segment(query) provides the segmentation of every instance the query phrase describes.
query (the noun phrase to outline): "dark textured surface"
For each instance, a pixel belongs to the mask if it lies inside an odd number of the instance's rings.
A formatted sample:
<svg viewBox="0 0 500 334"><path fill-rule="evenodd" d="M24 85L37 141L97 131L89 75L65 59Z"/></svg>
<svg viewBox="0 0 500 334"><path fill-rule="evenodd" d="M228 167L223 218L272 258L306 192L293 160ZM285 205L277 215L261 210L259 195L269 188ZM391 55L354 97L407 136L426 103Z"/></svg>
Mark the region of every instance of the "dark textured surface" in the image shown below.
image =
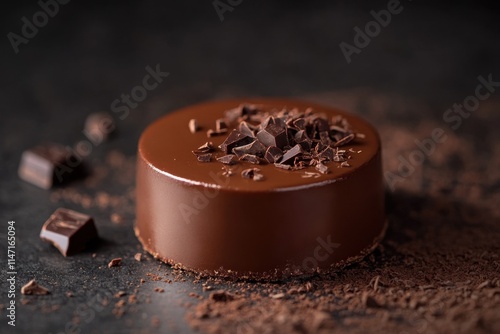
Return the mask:
<svg viewBox="0 0 500 334"><path fill-rule="evenodd" d="M474 92L478 76L491 74L500 81L498 12L485 5L425 5L417 1L404 3L404 10L347 65L338 45L342 41L352 43L354 26L361 26L371 19L369 12L387 7L385 2L369 2L359 7L343 2L336 4L311 2L304 8L297 2L277 1L272 4L244 1L220 21L210 2L184 2L170 5L148 1L121 5L117 2L104 5L70 2L26 45L15 55L6 37L1 44L2 67L0 85L1 112L0 177L1 264L5 264L7 220L16 220L17 254L17 327L7 327L4 309L0 323L0 332L52 333L69 332L65 325L80 322L81 332L152 332L151 316L159 316L161 331L190 331L183 318L182 302L190 301L188 292L202 289L191 281L168 283L147 281L138 292L139 303L131 306L119 320L113 313L114 294L121 289L130 293L147 272L157 272L159 263L148 256L140 263L132 258L140 248L132 229L134 217L132 199L103 209L95 205L85 209L79 202L50 199L51 193L18 180L16 173L21 151L40 142L49 140L71 145L84 138L81 132L85 117L91 112L110 109L111 102L142 82L147 67L158 65L170 74L126 119L117 121L119 132L113 140L94 148L89 160L92 167L104 166L112 172L93 188L79 182L72 186L80 192L93 197L98 191L116 195L129 193L134 183L130 167L133 163L138 136L147 124L163 114L182 106L209 99L239 96L278 96L307 97L348 108L367 117L383 132L386 169L397 169L397 154L414 149L413 138L424 138L434 126L443 126L442 115L445 110ZM499 140L495 125L499 125L497 96L485 102L491 107L485 112L472 115L454 136L467 139L464 151L455 150L453 156L441 155L448 159L446 165L432 160L400 186L421 194L413 199L416 206L441 180L442 167L457 178L446 189L466 202L474 201L472 190L464 186L464 155L473 152L481 163L474 171L483 177L467 180L489 199L485 206L492 211L499 191L500 178L492 172L498 165ZM43 222L60 205L93 215L103 242L97 249L69 258L63 258L58 251L37 238ZM1 26L4 37L10 31L20 33L22 16L30 16L40 8L34 3L2 11ZM52 295L32 298L20 296L19 288L33 278L51 290ZM115 166L105 159L115 149L128 157L123 165ZM1 304L6 304L6 269L0 270ZM110 259L124 257L124 264L118 268L106 268ZM124 215L124 222L116 225L109 220L113 211ZM99 299L106 296L111 302L103 308ZM165 288L165 293L152 292L157 285ZM74 298L65 297L66 291L73 291ZM489 220L498 218L498 208ZM170 269L161 266L162 275ZM20 305L21 300L28 300L30 304Z"/></svg>

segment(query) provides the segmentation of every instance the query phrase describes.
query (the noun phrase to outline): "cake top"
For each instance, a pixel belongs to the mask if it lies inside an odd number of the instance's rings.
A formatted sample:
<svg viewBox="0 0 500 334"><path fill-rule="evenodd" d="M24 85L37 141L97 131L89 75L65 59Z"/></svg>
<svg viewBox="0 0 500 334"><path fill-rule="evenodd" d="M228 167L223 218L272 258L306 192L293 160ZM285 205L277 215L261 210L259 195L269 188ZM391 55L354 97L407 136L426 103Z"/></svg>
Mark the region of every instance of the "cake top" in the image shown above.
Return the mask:
<svg viewBox="0 0 500 334"><path fill-rule="evenodd" d="M154 168L180 181L217 188L254 191L282 191L334 182L354 174L355 170L374 158L380 149L380 140L375 129L359 117L331 108L301 101L272 99L247 99L204 103L182 109L167 115L152 124L144 131L139 144L139 154Z"/></svg>

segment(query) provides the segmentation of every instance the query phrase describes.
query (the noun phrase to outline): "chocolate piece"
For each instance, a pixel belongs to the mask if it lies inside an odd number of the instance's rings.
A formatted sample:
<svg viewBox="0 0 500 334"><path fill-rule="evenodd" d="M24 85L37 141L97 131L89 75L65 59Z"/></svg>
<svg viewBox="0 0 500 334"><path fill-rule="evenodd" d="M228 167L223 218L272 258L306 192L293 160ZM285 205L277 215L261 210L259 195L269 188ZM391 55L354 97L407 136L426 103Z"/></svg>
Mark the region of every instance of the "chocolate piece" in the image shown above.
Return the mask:
<svg viewBox="0 0 500 334"><path fill-rule="evenodd" d="M93 145L96 146L100 144L109 138L116 128L115 122L113 118L109 113L103 112L91 113L86 119L84 127L84 133L86 137L90 139Z"/></svg>
<svg viewBox="0 0 500 334"><path fill-rule="evenodd" d="M327 166L320 162L319 162L315 165L316 171L317 169L320 173L325 174L329 173L329 168Z"/></svg>
<svg viewBox="0 0 500 334"><path fill-rule="evenodd" d="M243 134L250 137L255 137L255 135L252 128L251 127L247 122L241 122L238 127L238 130Z"/></svg>
<svg viewBox="0 0 500 334"><path fill-rule="evenodd" d="M28 282L28 283L21 287L21 293L24 295L45 295L50 294L49 290L46 288L42 286L38 285L34 278L32 280Z"/></svg>
<svg viewBox="0 0 500 334"><path fill-rule="evenodd" d="M263 175L259 172L262 171L258 168L248 168L250 169L246 169L241 172L241 176L245 179L251 179L255 181L259 181L263 179Z"/></svg>
<svg viewBox="0 0 500 334"><path fill-rule="evenodd" d="M98 235L94 223L93 218L87 215L71 210L63 208L59 208L54 212L44 224L40 234L40 238L51 243L65 256L70 256L82 251L92 242L98 239Z"/></svg>
<svg viewBox="0 0 500 334"><path fill-rule="evenodd" d="M232 154L230 154L217 158L217 162L218 161L224 164L228 165L232 165L237 163L238 159L237 159L236 155Z"/></svg>
<svg viewBox="0 0 500 334"><path fill-rule="evenodd" d="M306 121L304 118L300 118L293 120L293 126L299 130L305 130L307 122Z"/></svg>
<svg viewBox="0 0 500 334"><path fill-rule="evenodd" d="M117 267L117 266L121 266L122 260L122 258L115 258L111 260L108 264L108 268Z"/></svg>
<svg viewBox="0 0 500 334"><path fill-rule="evenodd" d="M269 146L266 151L264 156L265 160L269 163L274 163L276 162L283 157L283 153L282 150L275 146Z"/></svg>
<svg viewBox="0 0 500 334"><path fill-rule="evenodd" d="M288 170L292 169L293 168L289 165L279 163L275 163L274 166L278 168Z"/></svg>
<svg viewBox="0 0 500 334"><path fill-rule="evenodd" d="M270 146L275 146L279 148L282 148L288 144L287 136L286 133L286 129L276 124L271 123L262 130L260 131L256 135L260 142L267 147Z"/></svg>
<svg viewBox="0 0 500 334"><path fill-rule="evenodd" d="M188 127L191 133L193 134L197 132L200 128L196 119L191 119L188 124Z"/></svg>
<svg viewBox="0 0 500 334"><path fill-rule="evenodd" d="M289 150L285 152L280 162L282 164L293 164L295 160L295 158L300 156L303 152L301 145L297 144Z"/></svg>
<svg viewBox="0 0 500 334"><path fill-rule="evenodd" d="M61 145L53 143L46 143L23 152L18 172L19 177L23 180L42 188L47 189L57 185L61 185L84 175L84 167L80 158L76 157L70 149Z"/></svg>
<svg viewBox="0 0 500 334"><path fill-rule="evenodd" d="M220 133L223 132L227 132L228 127L224 119L221 118L216 120L216 131Z"/></svg>
<svg viewBox="0 0 500 334"><path fill-rule="evenodd" d="M202 163L210 162L211 160L212 154L210 153L198 153L192 152L194 153L196 157L199 162L204 162Z"/></svg>
<svg viewBox="0 0 500 334"><path fill-rule="evenodd" d="M206 142L206 143L199 147L194 151L192 152L196 155L200 153L206 153L214 151L214 146L212 142Z"/></svg>
<svg viewBox="0 0 500 334"><path fill-rule="evenodd" d="M233 129L231 133L219 147L221 149L227 154L232 153L232 149L235 147L245 145L251 143L254 139L250 137L243 134L237 130Z"/></svg>
<svg viewBox="0 0 500 334"><path fill-rule="evenodd" d="M255 155L249 154L244 154L238 159L241 161L245 161L254 164L258 164L260 163L260 159Z"/></svg>
<svg viewBox="0 0 500 334"><path fill-rule="evenodd" d="M335 155L335 151L330 147L328 146L318 154L318 158L319 157L323 160L329 161L333 161Z"/></svg>
<svg viewBox="0 0 500 334"><path fill-rule="evenodd" d="M139 262L143 261L142 260L142 253L137 253L134 255L134 259Z"/></svg>
<svg viewBox="0 0 500 334"><path fill-rule="evenodd" d="M255 140L251 143L246 145L236 147L232 149L232 152L239 158L246 154L254 155L256 156L263 157L266 150L266 147L261 143L257 140Z"/></svg>
<svg viewBox="0 0 500 334"><path fill-rule="evenodd" d="M213 102L188 107L179 112L172 112L147 127L140 139L137 158L137 205L136 234L146 250L162 261L203 274L244 278L282 277L308 275L350 263L370 252L380 239L385 227L384 202L384 188L381 160L380 140L374 128L358 117L331 108L314 105L316 112L306 117L306 133L312 132L315 114L328 120L337 115L342 115L357 132L365 133L366 138L355 147L363 152L348 161L352 168L336 168L340 163L328 162L318 155L328 147L319 142L319 131L309 151L290 144L284 147L284 156L290 150L285 169L281 169L283 157L276 163L254 165L241 161L242 168L230 169L219 163L196 163L190 150L203 144L200 134L192 135L184 128L190 118L197 118L201 124L214 124L224 111L239 105L244 101L232 100ZM295 106L302 112L312 104L286 100L258 100L253 102L262 106L254 116L272 116L281 120L299 117L291 114L291 109L283 110L283 106ZM227 141L222 147L224 152L216 150L217 158L232 153L232 148L252 143L255 139L237 130L242 119L229 124L228 135L212 139L216 147ZM330 168L330 173L322 174L314 168L320 162ZM244 172L245 177L255 176L251 179L238 175L242 170L258 166L259 172ZM320 250L321 260L314 257L315 248L322 245L332 248ZM286 129L295 135L299 131L294 127ZM235 128L239 135L228 140ZM227 144L237 143L226 153ZM316 173L304 178L305 172ZM234 217L238 217L238 224L234 224ZM238 144L243 137L247 141ZM269 291L276 294L284 291Z"/></svg>

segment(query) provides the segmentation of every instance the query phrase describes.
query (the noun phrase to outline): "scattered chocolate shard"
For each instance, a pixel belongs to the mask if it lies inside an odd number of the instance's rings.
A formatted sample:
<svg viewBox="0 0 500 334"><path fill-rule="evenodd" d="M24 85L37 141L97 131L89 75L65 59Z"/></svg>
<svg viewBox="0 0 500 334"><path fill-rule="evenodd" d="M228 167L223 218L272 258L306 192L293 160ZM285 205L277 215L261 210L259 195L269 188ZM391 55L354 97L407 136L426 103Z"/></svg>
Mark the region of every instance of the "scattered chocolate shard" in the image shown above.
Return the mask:
<svg viewBox="0 0 500 334"><path fill-rule="evenodd" d="M218 161L226 165L231 165L236 164L238 160L236 156L237 155L232 154L228 154L221 157L217 158L217 162Z"/></svg>
<svg viewBox="0 0 500 334"><path fill-rule="evenodd" d="M267 147L271 146L275 146L279 148L282 148L288 144L287 134L286 129L276 124L271 124L271 123L262 130L257 133L257 137L261 143Z"/></svg>
<svg viewBox="0 0 500 334"><path fill-rule="evenodd" d="M290 170L292 167L290 165L278 163L275 163L274 166L278 168L286 170Z"/></svg>
<svg viewBox="0 0 500 334"><path fill-rule="evenodd" d="M351 166L347 161L343 161L345 162L342 162L340 166L343 167L351 167Z"/></svg>
<svg viewBox="0 0 500 334"><path fill-rule="evenodd" d="M251 143L254 139L252 137L245 135L239 131L234 129L225 140L219 147L220 148L227 154L233 153L232 152L233 148Z"/></svg>
<svg viewBox="0 0 500 334"><path fill-rule="evenodd" d="M306 170L302 176L302 178L309 178L313 177L316 178L320 177L320 174L318 173L312 172L308 172Z"/></svg>
<svg viewBox="0 0 500 334"><path fill-rule="evenodd" d="M45 241L49 242L53 245L60 251L62 255L67 256L73 255L84 250L90 244L98 239L97 231L92 217L75 211L63 208L59 208L54 212L44 224L40 233L40 238Z"/></svg>
<svg viewBox="0 0 500 334"><path fill-rule="evenodd" d="M188 124L189 131L193 134L197 132L200 128L196 119L191 119Z"/></svg>
<svg viewBox="0 0 500 334"><path fill-rule="evenodd" d="M296 158L294 162L294 165L293 170L298 170L303 169L308 167L308 165L305 161L299 160L301 159Z"/></svg>
<svg viewBox="0 0 500 334"><path fill-rule="evenodd" d="M115 258L111 260L108 264L108 268L117 267L117 266L121 266L122 260L122 258Z"/></svg>
<svg viewBox="0 0 500 334"><path fill-rule="evenodd" d="M329 173L329 168L327 166L320 162L319 162L315 165L315 169L319 171L320 173L325 174Z"/></svg>
<svg viewBox="0 0 500 334"><path fill-rule="evenodd" d="M250 125L246 122L241 122L238 127L238 130L243 134L249 137L255 137L255 135Z"/></svg>
<svg viewBox="0 0 500 334"><path fill-rule="evenodd" d="M277 147L275 146L269 146L266 151L264 157L265 160L269 163L274 163L276 162L283 157L283 151Z"/></svg>
<svg viewBox="0 0 500 334"><path fill-rule="evenodd" d="M192 152L196 154L199 153L206 153L214 151L214 147L212 142L207 142L201 146L194 151Z"/></svg>
<svg viewBox="0 0 500 334"><path fill-rule="evenodd" d="M328 146L318 154L318 157L327 161L334 161L335 152L332 148Z"/></svg>
<svg viewBox="0 0 500 334"><path fill-rule="evenodd" d="M299 130L305 130L307 123L305 119L303 118L299 118L297 119L296 119L292 122L293 126Z"/></svg>
<svg viewBox="0 0 500 334"><path fill-rule="evenodd" d="M220 133L225 132L223 133L227 132L228 127L224 119L221 118L216 120L216 132Z"/></svg>
<svg viewBox="0 0 500 334"><path fill-rule="evenodd" d="M210 153L195 153L193 152L195 155L198 161L201 162L206 163L211 161L212 154Z"/></svg>
<svg viewBox="0 0 500 334"><path fill-rule="evenodd" d="M356 133L356 138L365 139L366 137L366 135L361 133Z"/></svg>
<svg viewBox="0 0 500 334"><path fill-rule="evenodd" d="M351 134L348 135L337 141L334 145L334 147L339 147L347 144L354 139L356 135L351 133Z"/></svg>
<svg viewBox="0 0 500 334"><path fill-rule="evenodd" d="M320 141L323 145L327 146L332 144L332 140L330 139L329 132L327 131L321 131L323 132L319 132Z"/></svg>
<svg viewBox="0 0 500 334"><path fill-rule="evenodd" d="M261 143L257 140L255 140L249 144L233 148L232 152L239 158L246 154L255 155L259 157L263 157L266 150L266 147Z"/></svg>
<svg viewBox="0 0 500 334"><path fill-rule="evenodd" d="M24 295L45 295L50 294L49 290L46 288L42 286L38 285L38 284L35 279L31 279L28 283L21 287L21 293Z"/></svg>
<svg viewBox="0 0 500 334"><path fill-rule="evenodd" d="M214 301L217 302L226 302L231 301L235 299L235 296L232 294L223 290L219 290L211 293L210 292L209 299Z"/></svg>
<svg viewBox="0 0 500 334"><path fill-rule="evenodd" d="M293 164L294 161L296 157L300 156L303 152L302 146L298 144L296 145L284 153L283 157L282 157L281 161L278 162L281 164Z"/></svg>
<svg viewBox="0 0 500 334"><path fill-rule="evenodd" d="M250 169L246 169L241 172L241 176L246 179L252 179L255 181L259 181L263 179L263 174L260 173L260 169L258 168L248 168Z"/></svg>
<svg viewBox="0 0 500 334"><path fill-rule="evenodd" d="M58 185L62 185L85 175L85 169L81 159L76 156L69 147L65 147L59 144L51 143L46 143L27 150L23 152L18 170L18 174L21 179L41 188L48 189Z"/></svg>
<svg viewBox="0 0 500 334"><path fill-rule="evenodd" d="M142 253L137 253L134 255L134 259L139 262L143 261L142 260Z"/></svg>
<svg viewBox="0 0 500 334"><path fill-rule="evenodd" d="M238 159L241 161L250 162L248 163L256 164L260 164L260 159L256 155L248 154L244 154Z"/></svg>

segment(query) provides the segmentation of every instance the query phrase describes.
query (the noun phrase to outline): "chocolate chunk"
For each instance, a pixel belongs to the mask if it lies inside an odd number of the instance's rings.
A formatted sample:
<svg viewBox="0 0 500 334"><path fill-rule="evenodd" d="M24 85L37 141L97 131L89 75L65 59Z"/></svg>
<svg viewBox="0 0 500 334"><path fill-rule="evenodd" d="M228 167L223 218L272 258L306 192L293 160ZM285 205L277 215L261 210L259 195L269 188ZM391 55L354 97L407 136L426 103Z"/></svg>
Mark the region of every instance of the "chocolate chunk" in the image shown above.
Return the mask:
<svg viewBox="0 0 500 334"><path fill-rule="evenodd" d="M246 169L241 172L241 176L246 179L252 179L255 181L259 181L263 179L263 175L260 173L260 169L256 168L248 168L250 169Z"/></svg>
<svg viewBox="0 0 500 334"><path fill-rule="evenodd" d="M324 174L327 174L329 172L329 168L327 166L320 162L319 162L315 165L316 171L317 169L320 173Z"/></svg>
<svg viewBox="0 0 500 334"><path fill-rule="evenodd" d="M327 131L321 131L323 132L319 132L319 135L320 141L323 145L327 146L332 144L333 143L331 139L330 140L329 132Z"/></svg>
<svg viewBox="0 0 500 334"><path fill-rule="evenodd" d="M225 140L219 147L220 148L226 153L228 154L232 153L232 149L235 147L240 146L242 146L250 143L255 139L243 134L237 130L234 129Z"/></svg>
<svg viewBox="0 0 500 334"><path fill-rule="evenodd" d="M19 177L23 180L42 188L47 189L57 185L61 185L83 176L85 172L82 160L75 155L70 149L61 145L53 143L46 143L23 152L18 172Z"/></svg>
<svg viewBox="0 0 500 334"><path fill-rule="evenodd" d="M292 122L293 126L299 130L305 130L307 122L306 121L304 118L299 118L297 119L296 119Z"/></svg>
<svg viewBox="0 0 500 334"><path fill-rule="evenodd" d="M121 266L122 260L122 258L115 258L111 260L108 264L108 268L114 267Z"/></svg>
<svg viewBox="0 0 500 334"><path fill-rule="evenodd" d="M196 133L200 128L196 119L191 119L188 124L189 129L192 134Z"/></svg>
<svg viewBox="0 0 500 334"><path fill-rule="evenodd" d="M288 144L287 134L286 133L286 129L276 124L269 124L262 130L257 133L257 137L261 143L267 147L271 146L275 146L281 149Z"/></svg>
<svg viewBox="0 0 500 334"><path fill-rule="evenodd" d="M354 139L356 135L354 134L349 134L349 135L344 137L336 142L334 145L334 147L337 147L348 144L348 143Z"/></svg>
<svg viewBox="0 0 500 334"><path fill-rule="evenodd" d="M232 154L228 154L221 157L217 158L217 162L218 161L224 164L229 165L236 164L237 162L237 160L236 155Z"/></svg>
<svg viewBox="0 0 500 334"><path fill-rule="evenodd" d="M263 157L266 150L266 147L261 143L257 140L255 140L251 143L246 145L240 146L233 148L232 152L239 158L246 154L255 155L261 157Z"/></svg>
<svg viewBox="0 0 500 334"><path fill-rule="evenodd" d="M204 162L202 163L210 162L211 160L212 154L210 153L198 153L192 152L194 153L196 157L199 162Z"/></svg>
<svg viewBox="0 0 500 334"><path fill-rule="evenodd" d="M290 165L294 163L295 158L300 156L303 152L302 147L298 144L296 145L284 153L284 154L280 162L278 163L285 164L290 164Z"/></svg>
<svg viewBox="0 0 500 334"><path fill-rule="evenodd" d="M301 145L304 151L310 151L310 150L312 147L313 142L308 136L305 130L299 130L294 136L294 140L296 143Z"/></svg>
<svg viewBox="0 0 500 334"><path fill-rule="evenodd" d="M239 160L248 162L254 164L260 164L260 160L256 155L248 154L243 154L239 159Z"/></svg>
<svg viewBox="0 0 500 334"><path fill-rule="evenodd" d="M21 293L24 295L45 295L50 294L49 290L46 288L42 286L38 285L34 278L32 280L28 282L28 283L21 287Z"/></svg>
<svg viewBox="0 0 500 334"><path fill-rule="evenodd" d="M243 134L250 137L255 137L255 135L253 131L251 126L246 122L241 122L238 127L238 130Z"/></svg>
<svg viewBox="0 0 500 334"><path fill-rule="evenodd" d="M100 144L109 138L116 128L115 122L113 118L109 113L103 112L91 113L86 119L84 126L84 133L86 137L90 139L92 143L96 146Z"/></svg>
<svg viewBox="0 0 500 334"><path fill-rule="evenodd" d="M216 122L216 131L220 133L221 131L227 132L228 127L224 119L217 119Z"/></svg>
<svg viewBox="0 0 500 334"><path fill-rule="evenodd" d="M335 151L330 147L328 146L318 154L318 157L327 161L333 161L335 155Z"/></svg>
<svg viewBox="0 0 500 334"><path fill-rule="evenodd" d="M265 160L269 163L274 163L276 162L283 157L283 153L282 150L275 146L269 146L266 151L264 157Z"/></svg>
<svg viewBox="0 0 500 334"><path fill-rule="evenodd" d="M199 147L194 151L193 152L195 155L201 153L205 153L212 152L214 149L213 143L211 142L206 142L206 143Z"/></svg>
<svg viewBox="0 0 500 334"><path fill-rule="evenodd" d="M93 218L89 216L69 209L60 208L56 210L44 224L40 234L40 238L51 243L65 256L73 255L84 250L91 242L95 241L98 237L97 231L94 224Z"/></svg>

